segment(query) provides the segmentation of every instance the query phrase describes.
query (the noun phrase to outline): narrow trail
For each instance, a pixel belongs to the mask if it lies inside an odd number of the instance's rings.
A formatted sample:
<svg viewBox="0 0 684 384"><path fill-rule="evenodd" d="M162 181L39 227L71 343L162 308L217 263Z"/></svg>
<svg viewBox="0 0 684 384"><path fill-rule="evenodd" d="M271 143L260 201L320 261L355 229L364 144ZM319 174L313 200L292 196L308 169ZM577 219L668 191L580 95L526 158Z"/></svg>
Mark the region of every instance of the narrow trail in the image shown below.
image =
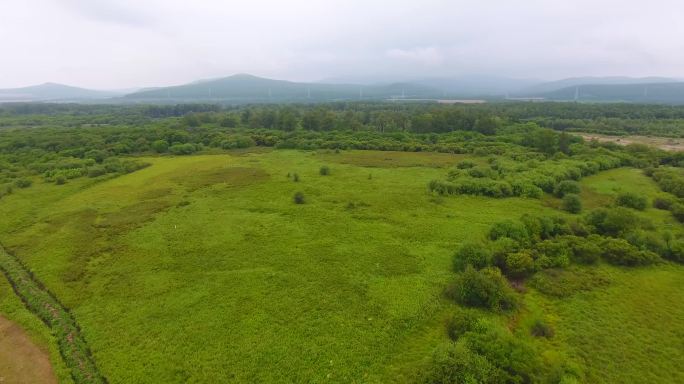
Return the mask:
<svg viewBox="0 0 684 384"><path fill-rule="evenodd" d="M0 383L33 384L57 384L56 376L50 362L48 353L37 346L33 343L25 332L17 325L1 316L0 317Z"/></svg>
<svg viewBox="0 0 684 384"><path fill-rule="evenodd" d="M76 384L86 383L91 384L107 383L107 381L99 372L85 340L80 333L80 328L71 314L42 283L33 276L29 269L24 266L17 258L7 252L0 243L0 270L6 276L14 291L29 310L37 316L50 328L57 339L60 353Z"/></svg>

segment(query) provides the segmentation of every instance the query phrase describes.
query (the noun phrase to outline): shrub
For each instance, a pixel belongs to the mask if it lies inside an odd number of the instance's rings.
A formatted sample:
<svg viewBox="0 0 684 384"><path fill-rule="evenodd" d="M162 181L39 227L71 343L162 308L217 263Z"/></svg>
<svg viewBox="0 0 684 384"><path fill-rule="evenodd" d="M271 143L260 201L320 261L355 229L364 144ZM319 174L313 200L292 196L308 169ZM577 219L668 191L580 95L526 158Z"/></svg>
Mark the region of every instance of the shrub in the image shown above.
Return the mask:
<svg viewBox="0 0 684 384"><path fill-rule="evenodd" d="M658 261L659 259L658 255L650 251L642 251L625 240L623 239L614 239L608 238L603 241L602 246L603 253L602 254L603 259L609 263L617 265L634 266L652 264Z"/></svg>
<svg viewBox="0 0 684 384"><path fill-rule="evenodd" d="M92 167L88 168L88 172L87 176L91 178L97 177L106 174L106 170L104 167L100 166L95 166L97 167Z"/></svg>
<svg viewBox="0 0 684 384"><path fill-rule="evenodd" d="M582 204L580 198L577 194L568 193L563 197L561 205L562 209L570 213L576 214L581 212L582 208Z"/></svg>
<svg viewBox="0 0 684 384"><path fill-rule="evenodd" d="M638 210L644 210L648 203L646 198L642 196L636 194L630 193L622 193L617 196L616 201L616 205L631 208Z"/></svg>
<svg viewBox="0 0 684 384"><path fill-rule="evenodd" d="M456 168L459 169L469 169L475 167L475 163L471 161L467 160L464 160L457 163Z"/></svg>
<svg viewBox="0 0 684 384"><path fill-rule="evenodd" d="M55 183L58 185L62 185L66 183L66 177L63 176L63 175L59 175L55 177Z"/></svg>
<svg viewBox="0 0 684 384"><path fill-rule="evenodd" d="M466 310L460 310L449 318L446 325L448 335L450 339L455 341L468 331L471 331L477 322L478 318L475 314L470 311Z"/></svg>
<svg viewBox="0 0 684 384"><path fill-rule="evenodd" d="M535 262L535 266L537 269L558 268L562 268L568 266L570 262L570 258L572 251L567 241L557 239L552 240L546 240L535 245L535 251L537 255Z"/></svg>
<svg viewBox="0 0 684 384"><path fill-rule="evenodd" d="M506 280L501 274L500 270L494 267L486 268L479 271L471 267L466 267L465 271L459 274L454 282L447 290L447 296L461 304L468 306L479 307L501 310L513 309L516 305L514 292Z"/></svg>
<svg viewBox="0 0 684 384"><path fill-rule="evenodd" d="M580 194L580 185L576 181L568 180L563 180L555 186L554 191L554 195L560 198L564 197L565 195L570 193L575 194Z"/></svg>
<svg viewBox="0 0 684 384"><path fill-rule="evenodd" d="M654 208L664 210L668 210L672 207L675 202L674 200L668 197L664 196L660 196L653 199L653 203L652 203Z"/></svg>
<svg viewBox="0 0 684 384"><path fill-rule="evenodd" d="M668 253L666 254L666 258L675 262L684 263L684 241L680 239L675 240L668 241Z"/></svg>
<svg viewBox="0 0 684 384"><path fill-rule="evenodd" d="M330 174L330 169L329 167L324 165L325 166L321 166L319 170L320 175L321 175L325 176Z"/></svg>
<svg viewBox="0 0 684 384"><path fill-rule="evenodd" d="M515 241L507 237L503 237L491 242L489 247L492 253L492 264L502 269L506 268L505 267L506 257L509 253L518 252L520 249L520 245Z"/></svg>
<svg viewBox="0 0 684 384"><path fill-rule="evenodd" d="M299 182L300 180L300 178L298 174L296 173L294 173L293 176L293 181L295 182Z"/></svg>
<svg viewBox="0 0 684 384"><path fill-rule="evenodd" d="M469 242L463 244L458 250L455 255L453 264L454 266L454 270L458 272L465 270L467 266L471 266L477 269L480 269L491 265L492 261L492 252L486 245L479 242Z"/></svg>
<svg viewBox="0 0 684 384"><path fill-rule="evenodd" d="M662 235L656 232L639 230L635 230L624 235L624 239L628 241L631 244L642 250L650 251L662 256L665 256L668 252L668 245Z"/></svg>
<svg viewBox="0 0 684 384"><path fill-rule="evenodd" d="M305 202L305 198L303 193L301 192L296 192L293 197L293 200L295 204L304 204Z"/></svg>
<svg viewBox="0 0 684 384"><path fill-rule="evenodd" d="M169 145L167 141L163 140L156 140L151 145L153 150L158 153L164 153L168 151L169 147Z"/></svg>
<svg viewBox="0 0 684 384"><path fill-rule="evenodd" d="M172 154L177 155L187 155L195 153L197 150L197 146L193 144L187 143L185 144L175 144L170 147L169 146L169 150Z"/></svg>
<svg viewBox="0 0 684 384"><path fill-rule="evenodd" d="M616 236L638 228L640 224L639 218L631 211L622 207L608 209L601 208L591 211L585 218L586 223L593 228L595 232L603 235Z"/></svg>
<svg viewBox="0 0 684 384"><path fill-rule="evenodd" d="M505 259L505 271L508 276L519 278L525 277L529 275L534 272L534 260L529 251L521 251L514 253L508 254Z"/></svg>
<svg viewBox="0 0 684 384"><path fill-rule="evenodd" d="M32 185L32 181L28 179L22 178L15 180L14 185L19 188L27 188L31 186Z"/></svg>
<svg viewBox="0 0 684 384"><path fill-rule="evenodd" d="M492 365L485 357L471 351L463 344L450 342L441 346L434 352L430 363L422 380L424 384L450 384L473 383L504 383L504 374L497 368Z"/></svg>
<svg viewBox="0 0 684 384"><path fill-rule="evenodd" d="M500 238L506 237L514 240L520 244L530 244L531 239L527 229L522 223L510 220L496 223L490 228L489 237L492 240L496 240Z"/></svg>
<svg viewBox="0 0 684 384"><path fill-rule="evenodd" d="M465 344L474 352L484 357L505 376L501 378L497 378L496 383L541 383L554 382L548 375L554 375L542 361L540 352L535 348L535 344L513 334L506 327L484 324L478 330L467 334Z"/></svg>
<svg viewBox="0 0 684 384"><path fill-rule="evenodd" d="M676 203L671 206L670 210L672 214L679 222L683 222L684 224L684 204Z"/></svg>
<svg viewBox="0 0 684 384"><path fill-rule="evenodd" d="M542 320L538 319L533 323L530 332L533 336L537 337L552 338L555 332L551 326Z"/></svg>
<svg viewBox="0 0 684 384"><path fill-rule="evenodd" d="M600 246L601 237L597 235L592 235L585 239L580 239L572 242L572 257L573 261L584 264L593 264L597 262L602 254L602 250Z"/></svg>

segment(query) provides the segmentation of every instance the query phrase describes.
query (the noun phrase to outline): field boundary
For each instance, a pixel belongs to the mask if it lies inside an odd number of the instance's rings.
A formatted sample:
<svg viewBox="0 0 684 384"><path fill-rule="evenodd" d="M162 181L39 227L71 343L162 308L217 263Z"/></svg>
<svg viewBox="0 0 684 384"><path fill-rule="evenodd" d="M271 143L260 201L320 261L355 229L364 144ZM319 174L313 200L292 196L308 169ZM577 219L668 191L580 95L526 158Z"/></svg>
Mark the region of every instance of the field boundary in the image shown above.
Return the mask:
<svg viewBox="0 0 684 384"><path fill-rule="evenodd" d="M82 336L80 328L68 308L63 305L33 274L19 259L9 253L0 242L0 270L7 278L15 293L21 300L29 311L33 313L50 328L53 334L57 338L60 354L69 370L73 379L76 384L86 383L91 384L106 384L107 380L99 371L85 340Z"/></svg>

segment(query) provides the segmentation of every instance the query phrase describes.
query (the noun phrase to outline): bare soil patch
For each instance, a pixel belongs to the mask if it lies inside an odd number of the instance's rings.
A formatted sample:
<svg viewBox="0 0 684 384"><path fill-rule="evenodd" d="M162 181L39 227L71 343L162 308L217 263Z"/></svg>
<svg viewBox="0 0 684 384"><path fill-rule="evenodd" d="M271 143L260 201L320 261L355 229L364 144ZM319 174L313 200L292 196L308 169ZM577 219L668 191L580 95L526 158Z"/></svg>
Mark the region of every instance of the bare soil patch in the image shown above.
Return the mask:
<svg viewBox="0 0 684 384"><path fill-rule="evenodd" d="M636 136L612 136L587 133L575 133L587 141L596 140L600 142L612 142L621 145L638 144L642 144L655 147L667 151L684 151L684 139L660 137Z"/></svg>
<svg viewBox="0 0 684 384"><path fill-rule="evenodd" d="M20 327L0 315L0 383L29 384L58 383L50 362L48 353L37 346L30 340L28 336Z"/></svg>

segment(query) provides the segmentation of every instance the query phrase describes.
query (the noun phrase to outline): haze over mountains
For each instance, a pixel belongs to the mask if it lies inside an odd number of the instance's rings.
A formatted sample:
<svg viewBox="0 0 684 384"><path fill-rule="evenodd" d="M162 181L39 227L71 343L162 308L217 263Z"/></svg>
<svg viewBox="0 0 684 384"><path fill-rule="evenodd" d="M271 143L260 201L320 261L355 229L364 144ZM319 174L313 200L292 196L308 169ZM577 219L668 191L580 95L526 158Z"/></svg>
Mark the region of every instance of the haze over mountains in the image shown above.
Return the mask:
<svg viewBox="0 0 684 384"><path fill-rule="evenodd" d="M684 83L676 79L659 77L632 78L628 77L582 77L546 82L530 79L518 79L486 75L451 77L430 77L406 80L375 82L370 79L363 81L356 79L332 79L322 82L296 82L263 78L247 74L238 74L222 78L197 80L183 85L142 89L138 91L99 91L52 83L28 87L0 90L0 102L16 102L39 101L63 102L152 103L209 102L230 104L284 102L320 102L354 100L374 100L459 99L474 98L491 100L522 99L564 101L653 103L684 104Z"/></svg>

